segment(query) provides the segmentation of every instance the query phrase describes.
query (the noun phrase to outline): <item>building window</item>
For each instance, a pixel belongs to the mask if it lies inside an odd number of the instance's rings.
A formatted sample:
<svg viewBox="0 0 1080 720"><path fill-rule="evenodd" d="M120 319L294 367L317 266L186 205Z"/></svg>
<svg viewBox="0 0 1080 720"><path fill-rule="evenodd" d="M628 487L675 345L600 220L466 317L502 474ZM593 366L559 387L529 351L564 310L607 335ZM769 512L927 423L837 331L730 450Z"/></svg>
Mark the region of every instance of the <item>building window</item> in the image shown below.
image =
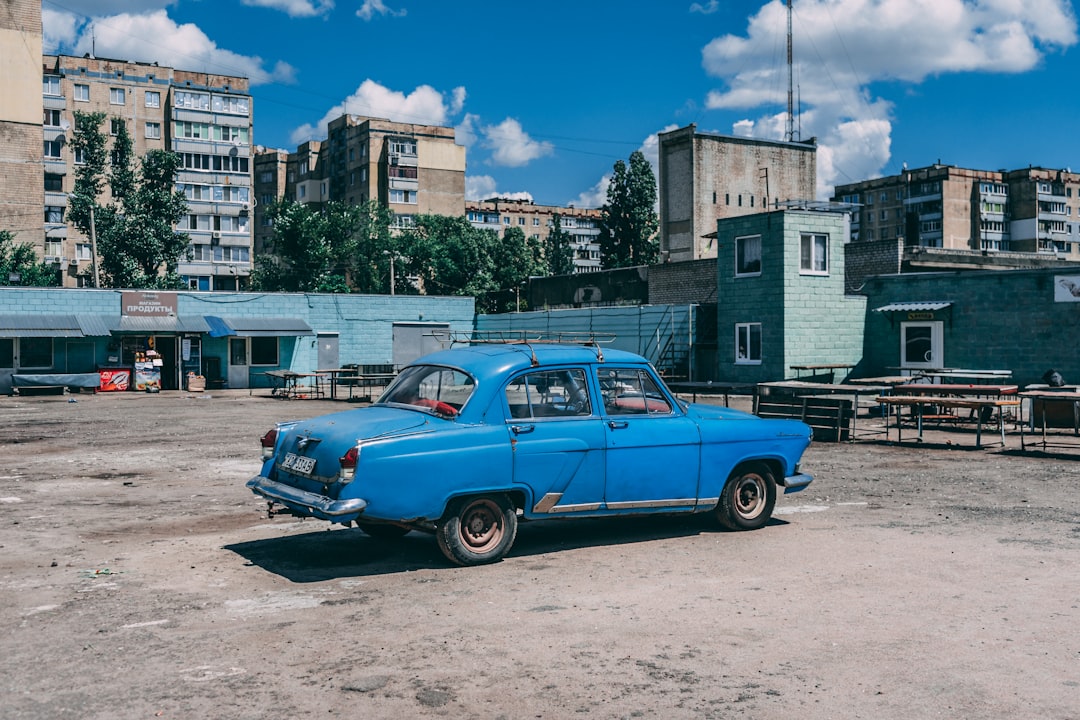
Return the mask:
<svg viewBox="0 0 1080 720"><path fill-rule="evenodd" d="M57 96L61 95L60 77L56 76L43 76L43 94L48 95Z"/></svg>
<svg viewBox="0 0 1080 720"><path fill-rule="evenodd" d="M19 345L19 368L53 368L53 338L38 338L24 337L18 339Z"/></svg>
<svg viewBox="0 0 1080 720"><path fill-rule="evenodd" d="M52 109L45 109L43 112L43 125L51 127L56 127L60 126L61 120L61 114L60 110Z"/></svg>
<svg viewBox="0 0 1080 720"><path fill-rule="evenodd" d="M161 125L157 122L147 122L145 126L145 138L160 139L161 137Z"/></svg>
<svg viewBox="0 0 1080 720"><path fill-rule="evenodd" d="M110 118L110 135L115 136L119 134L119 129L123 126L124 120L119 118Z"/></svg>
<svg viewBox="0 0 1080 720"><path fill-rule="evenodd" d="M88 85L78 84L74 84L74 100L81 102L89 102L90 98L90 89Z"/></svg>
<svg viewBox="0 0 1080 720"><path fill-rule="evenodd" d="M300 200L306 197L306 185L297 185L297 195Z"/></svg>
<svg viewBox="0 0 1080 720"><path fill-rule="evenodd" d="M145 107L154 108L160 108L160 92L156 91L145 91Z"/></svg>
<svg viewBox="0 0 1080 720"><path fill-rule="evenodd" d="M761 274L761 235L753 236L739 237L735 239L735 277Z"/></svg>
<svg viewBox="0 0 1080 720"><path fill-rule="evenodd" d="M45 256L54 257L60 257L63 253L63 242L58 239L46 238L44 248L45 248L44 252Z"/></svg>
<svg viewBox="0 0 1080 720"><path fill-rule="evenodd" d="M259 174L259 183L269 183L273 182L274 177L272 171L264 171Z"/></svg>
<svg viewBox="0 0 1080 720"><path fill-rule="evenodd" d="M730 194L726 193L725 196L725 203L726 205L730 205Z"/></svg>
<svg viewBox="0 0 1080 720"><path fill-rule="evenodd" d="M750 207L754 207L755 198L751 195L749 199L750 201Z"/></svg>
<svg viewBox="0 0 1080 720"><path fill-rule="evenodd" d="M735 364L760 364L762 359L761 348L761 323L740 323L735 325Z"/></svg>
<svg viewBox="0 0 1080 720"><path fill-rule="evenodd" d="M417 155L417 144L415 140L397 139L389 141L389 150L392 154L409 155Z"/></svg>
<svg viewBox="0 0 1080 720"><path fill-rule="evenodd" d="M63 176L55 173L46 173L44 176L44 190L47 192L63 192Z"/></svg>
<svg viewBox="0 0 1080 720"><path fill-rule="evenodd" d="M829 268L828 248L829 244L827 235L804 233L801 237L800 260L800 274L828 274Z"/></svg>
<svg viewBox="0 0 1080 720"><path fill-rule="evenodd" d="M126 90L123 88L110 88L110 104L115 105L125 105Z"/></svg>
<svg viewBox="0 0 1080 720"><path fill-rule="evenodd" d="M44 211L44 223L61 224L64 222L64 207L60 206L45 206Z"/></svg>
<svg viewBox="0 0 1080 720"><path fill-rule="evenodd" d="M415 218L411 215L401 215L395 214L392 219L391 224L391 228L410 228L415 226Z"/></svg>
<svg viewBox="0 0 1080 720"><path fill-rule="evenodd" d="M417 196L416 191L396 189L391 189L389 192L389 200L391 203L412 204L417 204ZM506 224L509 224L509 218L506 218Z"/></svg>
<svg viewBox="0 0 1080 720"><path fill-rule="evenodd" d="M742 205L742 198L741 194L740 194L737 199L737 204L740 208Z"/></svg>
<svg viewBox="0 0 1080 720"><path fill-rule="evenodd" d="M214 95L212 104L214 112L220 112L234 114L247 115L249 110L249 101L247 97L237 96L228 96Z"/></svg>
<svg viewBox="0 0 1080 720"><path fill-rule="evenodd" d="M205 93L199 93L187 91L175 91L173 98L174 105L179 108L202 110L210 110L210 102L209 95Z"/></svg>
<svg viewBox="0 0 1080 720"><path fill-rule="evenodd" d="M278 337L250 337L251 347L251 365L276 366L279 364L278 355Z"/></svg>
<svg viewBox="0 0 1080 720"><path fill-rule="evenodd" d="M524 217L520 217L519 216L518 221L519 226L523 226L526 224L526 220Z"/></svg>
<svg viewBox="0 0 1080 720"><path fill-rule="evenodd" d="M539 227L540 225L540 218L536 217L533 218L533 223L532 223L534 227Z"/></svg>
<svg viewBox="0 0 1080 720"><path fill-rule="evenodd" d="M76 243L76 258L81 261L90 261L92 258L91 247L91 243Z"/></svg>
<svg viewBox="0 0 1080 720"><path fill-rule="evenodd" d="M56 160L61 159L62 143L58 140L44 140L44 158Z"/></svg>

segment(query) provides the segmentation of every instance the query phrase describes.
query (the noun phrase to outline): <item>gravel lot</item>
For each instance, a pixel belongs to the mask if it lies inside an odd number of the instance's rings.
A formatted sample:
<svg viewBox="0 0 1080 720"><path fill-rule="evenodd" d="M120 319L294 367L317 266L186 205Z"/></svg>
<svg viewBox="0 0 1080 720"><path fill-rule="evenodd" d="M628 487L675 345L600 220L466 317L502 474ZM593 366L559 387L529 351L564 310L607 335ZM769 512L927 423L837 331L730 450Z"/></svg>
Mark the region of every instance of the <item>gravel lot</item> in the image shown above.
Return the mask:
<svg viewBox="0 0 1080 720"><path fill-rule="evenodd" d="M779 499L776 520L753 533L714 532L693 517L526 523L508 559L489 567L451 568L430 536L414 533L395 543L371 539L354 529L284 517L271 518L243 484L258 468L257 438L275 421L346 408L328 401L279 401L239 390L196 395L175 392L0 399L0 613L3 629L1 716L6 719L216 718L273 720L309 717L624 718L1080 718L1080 512L1077 498L1080 446L1053 454L1019 452L1019 437L1010 433L1007 446L974 451L970 433L930 432L924 445L899 447L877 440L811 446L803 466L817 478L808 491Z"/></svg>

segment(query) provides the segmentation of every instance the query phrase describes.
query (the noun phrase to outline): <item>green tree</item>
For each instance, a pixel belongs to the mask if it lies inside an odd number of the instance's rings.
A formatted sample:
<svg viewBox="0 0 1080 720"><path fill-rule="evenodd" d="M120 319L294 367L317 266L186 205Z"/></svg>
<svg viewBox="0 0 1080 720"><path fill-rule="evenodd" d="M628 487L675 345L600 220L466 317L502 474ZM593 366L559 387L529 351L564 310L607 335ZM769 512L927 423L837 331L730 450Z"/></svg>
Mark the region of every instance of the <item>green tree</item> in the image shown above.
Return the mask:
<svg viewBox="0 0 1080 720"><path fill-rule="evenodd" d="M402 233L400 249L405 271L415 282L413 292L420 290L426 294L439 295L468 295L479 297L499 288L496 279L496 250L499 242L496 233L475 228L463 216L418 215L415 219L415 226Z"/></svg>
<svg viewBox="0 0 1080 720"><path fill-rule="evenodd" d="M523 298L522 294L527 288L529 278L544 275L547 269L543 259L543 249L538 241L528 237L520 227L514 226L505 230L501 237L496 236L492 249L494 253L494 272L493 283L496 288L482 296L477 297L477 311L492 313L528 309L527 297Z"/></svg>
<svg viewBox="0 0 1080 720"><path fill-rule="evenodd" d="M9 286L38 287L59 286L59 277L55 266L38 261L33 245L29 243L15 244L14 235L9 231L0 230L0 285Z"/></svg>
<svg viewBox="0 0 1080 720"><path fill-rule="evenodd" d="M561 217L557 212L553 219L553 226L547 237L544 252L545 261L548 275L566 275L573 273L573 251L571 244L572 236L562 229Z"/></svg>
<svg viewBox="0 0 1080 720"><path fill-rule="evenodd" d="M335 202L328 203L322 208L286 200L275 204L267 209L274 228L274 234L267 252L258 258L252 276L252 287L259 290L279 291L384 293L390 290L390 264L396 250L389 229L392 213L374 201L356 206Z"/></svg>
<svg viewBox="0 0 1080 720"><path fill-rule="evenodd" d="M84 160L76 172L76 181L69 208L69 218L85 235L95 237L101 281L104 286L166 289L182 287L177 270L179 261L188 252L189 236L174 229L187 212L187 203L183 194L174 187L181 160L176 153L153 149L142 158L136 171L132 140L124 122L116 122L111 158L102 126L105 119L104 113L76 113L72 147ZM105 205L101 196L107 179L112 200Z"/></svg>
<svg viewBox="0 0 1080 720"><path fill-rule="evenodd" d="M603 268L628 267L655 263L658 259L659 249L656 237L659 223L656 211L657 193L655 175L643 153L636 151L630 155L629 168L621 159L615 163L607 194L607 201L601 210L600 241Z"/></svg>

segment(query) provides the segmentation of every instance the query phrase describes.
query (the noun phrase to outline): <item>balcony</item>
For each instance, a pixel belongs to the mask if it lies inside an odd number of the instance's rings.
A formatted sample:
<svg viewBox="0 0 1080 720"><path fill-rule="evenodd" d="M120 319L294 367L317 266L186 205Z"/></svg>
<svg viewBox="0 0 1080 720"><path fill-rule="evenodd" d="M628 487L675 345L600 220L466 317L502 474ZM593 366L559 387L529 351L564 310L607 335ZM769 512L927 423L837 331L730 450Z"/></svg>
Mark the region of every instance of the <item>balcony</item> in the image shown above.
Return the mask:
<svg viewBox="0 0 1080 720"><path fill-rule="evenodd" d="M388 161L390 165L409 167L418 167L418 155L406 154L391 152L389 154Z"/></svg>

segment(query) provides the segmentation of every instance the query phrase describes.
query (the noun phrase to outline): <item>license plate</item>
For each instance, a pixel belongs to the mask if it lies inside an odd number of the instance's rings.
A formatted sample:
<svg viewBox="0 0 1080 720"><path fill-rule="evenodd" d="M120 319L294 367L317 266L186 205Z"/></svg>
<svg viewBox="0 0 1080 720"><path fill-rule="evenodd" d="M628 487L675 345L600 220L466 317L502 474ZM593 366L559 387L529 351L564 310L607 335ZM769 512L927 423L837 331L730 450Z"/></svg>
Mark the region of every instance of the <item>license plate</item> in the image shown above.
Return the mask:
<svg viewBox="0 0 1080 720"><path fill-rule="evenodd" d="M288 453L281 464L281 468L288 471L299 474L310 474L313 470L315 466L315 458L300 456L293 453Z"/></svg>

